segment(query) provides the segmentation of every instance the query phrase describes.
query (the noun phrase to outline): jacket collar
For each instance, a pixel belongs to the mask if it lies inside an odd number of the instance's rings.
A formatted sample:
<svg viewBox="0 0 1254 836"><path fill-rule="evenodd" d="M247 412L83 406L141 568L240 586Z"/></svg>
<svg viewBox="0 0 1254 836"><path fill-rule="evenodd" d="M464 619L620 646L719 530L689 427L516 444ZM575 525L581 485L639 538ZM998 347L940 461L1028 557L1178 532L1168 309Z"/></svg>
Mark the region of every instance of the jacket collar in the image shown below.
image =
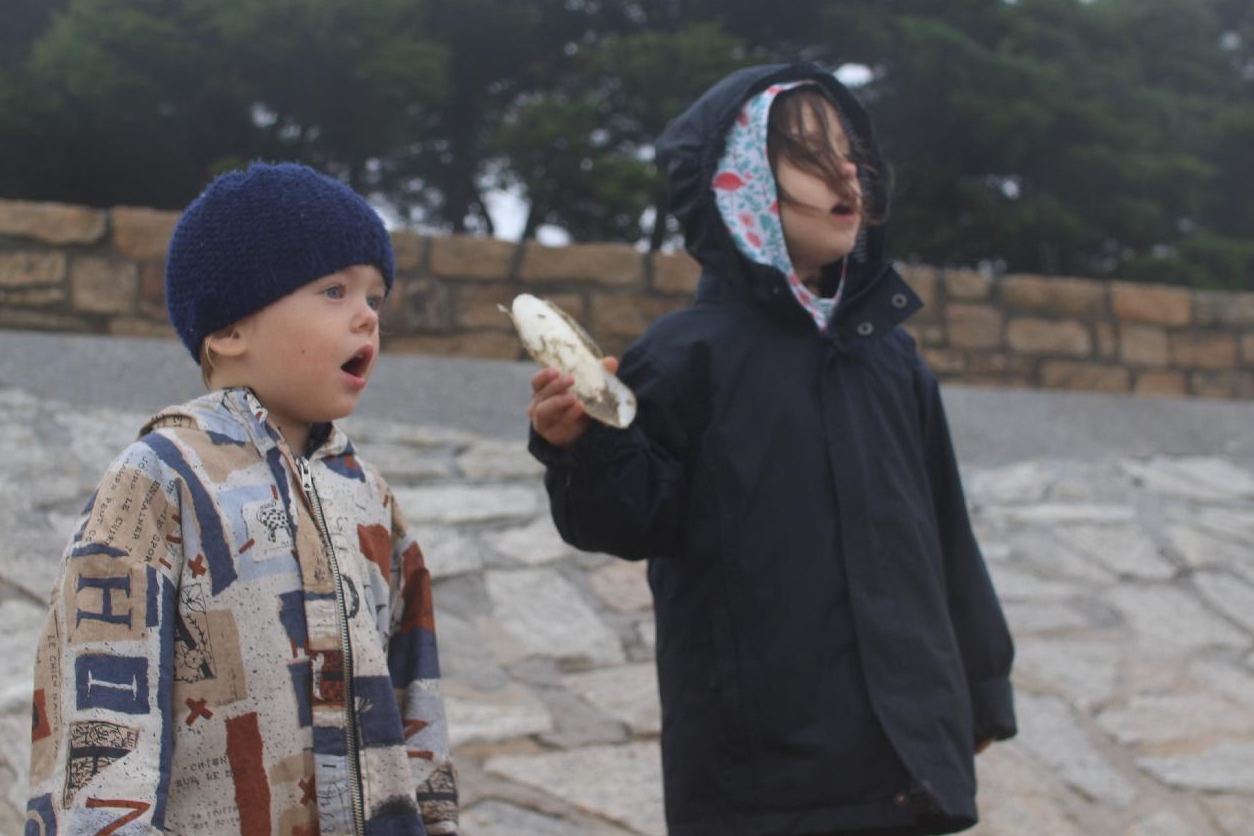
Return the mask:
<svg viewBox="0 0 1254 836"><path fill-rule="evenodd" d="M922 301L892 264L884 264L845 294L822 332L823 337L839 342L863 339L890 331L924 306ZM743 303L749 302L773 319L790 328L802 328L814 334L814 320L795 302L784 281L768 281L766 277L744 283L732 283L714 269L704 269L698 284L697 300L706 302L734 300ZM771 271L778 280L779 272L762 265L746 265L747 270Z"/></svg>
<svg viewBox="0 0 1254 836"><path fill-rule="evenodd" d="M269 412L247 387L235 387L210 392L183 405L167 408L151 418L141 429L141 436L155 429L170 427L195 427L206 433L234 443L248 443L255 447L264 459L274 449L293 457L297 452L291 450L281 435L269 420ZM311 428L311 439L322 438L321 442L306 457L312 461L336 456L352 452L348 436L331 422Z"/></svg>

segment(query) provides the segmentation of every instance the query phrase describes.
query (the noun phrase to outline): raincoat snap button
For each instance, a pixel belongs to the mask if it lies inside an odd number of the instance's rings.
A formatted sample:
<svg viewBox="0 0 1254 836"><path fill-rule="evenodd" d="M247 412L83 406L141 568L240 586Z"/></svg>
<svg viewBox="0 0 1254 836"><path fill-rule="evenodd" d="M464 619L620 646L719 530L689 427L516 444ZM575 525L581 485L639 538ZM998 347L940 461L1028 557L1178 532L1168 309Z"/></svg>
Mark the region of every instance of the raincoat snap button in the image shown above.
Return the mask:
<svg viewBox="0 0 1254 836"><path fill-rule="evenodd" d="M906 806L909 800L908 794L904 792L898 792L893 799L894 804L899 807L903 807Z"/></svg>
<svg viewBox="0 0 1254 836"><path fill-rule="evenodd" d="M901 293L896 293L891 298L891 303L894 308L901 309L907 306L908 300L905 294Z"/></svg>
<svg viewBox="0 0 1254 836"><path fill-rule="evenodd" d="M865 337L871 335L874 330L873 324L869 322L862 322L857 326L856 330L859 335Z"/></svg>

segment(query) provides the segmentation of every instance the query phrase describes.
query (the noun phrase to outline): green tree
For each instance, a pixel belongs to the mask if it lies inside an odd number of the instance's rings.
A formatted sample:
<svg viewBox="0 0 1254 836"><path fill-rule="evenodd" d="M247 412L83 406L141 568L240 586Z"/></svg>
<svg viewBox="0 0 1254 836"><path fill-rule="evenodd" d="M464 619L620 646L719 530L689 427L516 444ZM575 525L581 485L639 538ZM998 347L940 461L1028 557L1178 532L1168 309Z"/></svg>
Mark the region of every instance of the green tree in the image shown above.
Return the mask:
<svg viewBox="0 0 1254 836"><path fill-rule="evenodd" d="M666 231L665 186L651 163L652 142L670 120L722 75L746 63L746 44L712 24L696 24L669 31L646 30L637 16L629 15L622 19L601 20L599 29L569 51L572 59L559 76L551 80L548 93L519 95L505 116L494 143L504 162L497 184L517 188L531 203L523 235L530 238L541 223L558 224L574 237L636 241L648 234L654 248L660 245Z"/></svg>
<svg viewBox="0 0 1254 836"><path fill-rule="evenodd" d="M133 203L163 207L181 207L218 170L257 157L282 157L309 161L344 175L360 188L370 188L373 161L388 158L416 129L423 107L436 100L443 88L444 50L424 38L421 6L410 0L382 0L367 5L341 0L73 0L32 45L8 95L15 108L0 123L0 140L17 151L0 164L0 180L6 193L103 205ZM430 85L411 85L414 75L432 80Z"/></svg>
<svg viewBox="0 0 1254 836"><path fill-rule="evenodd" d="M0 30L0 67L9 67L19 62L27 52L31 43L47 28L54 14L63 11L69 0L7 0L4 11L4 26Z"/></svg>
<svg viewBox="0 0 1254 836"><path fill-rule="evenodd" d="M514 108L497 135L500 151L510 160L504 184L517 186L530 204L522 238L532 238L541 223L559 224L577 239L596 238L631 241L641 237L640 215L656 179L649 163L612 151L608 132L602 128L602 105L596 98L586 95L571 98L561 94L538 96Z"/></svg>
<svg viewBox="0 0 1254 836"><path fill-rule="evenodd" d="M449 59L444 96L413 136L407 153L394 164L394 176L403 182L413 179L423 183L422 200L410 217L432 225L450 227L455 231L493 231L482 191L489 183L499 143L495 137L513 102L548 90L589 32L595 33L592 17L595 10L563 0L531 0L517 3L506 0L431 0L425 20L429 37L449 48ZM417 78L414 85L428 85L434 80Z"/></svg>
<svg viewBox="0 0 1254 836"><path fill-rule="evenodd" d="M986 260L1016 270L1138 277L1146 264L1176 251L1191 235L1204 233L1209 190L1219 172L1212 151L1218 115L1233 110L1225 98L1235 75L1217 47L1222 31L1212 8L1163 0L1025 0L1013 5L994 0L971 0L942 7L916 0L880 4L833 4L831 24L856 27L892 60L875 64L875 80L864 90L898 177L894 230L898 250L935 263L970 264ZM1153 278L1168 278L1174 273L1164 264L1153 271ZM1197 281L1197 275L1176 272L1177 281ZM1240 129L1232 127L1230 147L1240 143ZM1211 259L1212 265L1233 265L1228 257Z"/></svg>
<svg viewBox="0 0 1254 836"><path fill-rule="evenodd" d="M7 197L178 207L220 169L257 157L302 159L332 172L393 207L405 221L446 230L492 232L483 190L507 185L532 202L527 235L545 222L560 225L578 239L663 240L667 227L647 220L664 202L664 182L651 163L651 143L669 121L718 78L741 64L802 59L867 65L872 79L858 91L872 113L896 176L894 252L941 264L995 263L1010 269L1234 287L1254 287L1251 148L1254 136L1254 5L1247 0L953 0L802 0L777 5L751 0L375 0L13 0L0 41L0 193Z"/></svg>
<svg viewBox="0 0 1254 836"><path fill-rule="evenodd" d="M369 3L337 0L194 0L197 15L232 65L233 107L246 109L264 155L302 160L338 174L360 191L386 189L385 162L406 151L427 113L446 101L448 50L430 39L426 31L425 3L412 0L374 0Z"/></svg>
<svg viewBox="0 0 1254 836"><path fill-rule="evenodd" d="M748 64L748 46L742 39L726 34L718 24L700 23L669 31L635 31L608 39L594 57L591 72L597 80L603 102L601 126L609 133L622 155L638 158L651 152L651 145L667 124L717 80L737 68ZM642 199L653 209L649 231L650 249L656 250L661 246L667 230L665 183L658 177Z"/></svg>

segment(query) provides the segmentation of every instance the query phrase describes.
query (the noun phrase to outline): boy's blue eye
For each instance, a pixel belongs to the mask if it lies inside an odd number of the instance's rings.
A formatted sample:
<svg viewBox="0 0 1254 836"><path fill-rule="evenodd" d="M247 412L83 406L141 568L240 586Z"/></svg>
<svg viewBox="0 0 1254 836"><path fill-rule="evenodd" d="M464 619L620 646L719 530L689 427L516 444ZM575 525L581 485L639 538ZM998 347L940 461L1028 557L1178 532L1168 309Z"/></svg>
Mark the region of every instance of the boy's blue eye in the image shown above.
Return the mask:
<svg viewBox="0 0 1254 836"><path fill-rule="evenodd" d="M344 288L339 285L333 285L328 287L324 290L324 294L333 299L340 299L344 298Z"/></svg>
<svg viewBox="0 0 1254 836"><path fill-rule="evenodd" d="M378 310L382 307L385 300L383 296L370 296L367 301L372 310Z"/></svg>

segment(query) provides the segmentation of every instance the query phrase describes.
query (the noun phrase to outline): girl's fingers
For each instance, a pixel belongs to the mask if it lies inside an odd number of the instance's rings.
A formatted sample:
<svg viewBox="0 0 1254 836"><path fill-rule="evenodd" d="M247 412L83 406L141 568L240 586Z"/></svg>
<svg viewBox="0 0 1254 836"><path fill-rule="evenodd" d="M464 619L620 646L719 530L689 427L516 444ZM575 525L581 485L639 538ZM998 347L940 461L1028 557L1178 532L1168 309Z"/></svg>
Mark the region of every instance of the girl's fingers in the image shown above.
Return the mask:
<svg viewBox="0 0 1254 836"><path fill-rule="evenodd" d="M534 375L531 381L533 392L537 392L559 375L555 369L549 368L543 368Z"/></svg>
<svg viewBox="0 0 1254 836"><path fill-rule="evenodd" d="M583 405L577 401L568 404L562 403L533 421L537 431L551 442L564 446L579 437L585 428L588 420Z"/></svg>
<svg viewBox="0 0 1254 836"><path fill-rule="evenodd" d="M534 399L532 405L529 409L529 413L538 430L543 431L551 428L562 422L565 414L576 407L582 412L582 406L569 392L558 395Z"/></svg>
<svg viewBox="0 0 1254 836"><path fill-rule="evenodd" d="M550 442L559 446L566 446L581 436L586 429L589 420L584 406L570 390L574 382L573 377L560 373L557 369L545 368L535 374L531 381L533 395L526 413L537 433ZM605 367L612 372L617 368L617 361L612 358L606 358Z"/></svg>
<svg viewBox="0 0 1254 836"><path fill-rule="evenodd" d="M545 369L532 378L533 398L542 398L555 396L566 392L574 384L574 378L568 375L563 375L553 369Z"/></svg>
<svg viewBox="0 0 1254 836"><path fill-rule="evenodd" d="M616 374L617 370L619 366L619 362L617 358L612 356L607 356L602 359L603 366L612 374Z"/></svg>

